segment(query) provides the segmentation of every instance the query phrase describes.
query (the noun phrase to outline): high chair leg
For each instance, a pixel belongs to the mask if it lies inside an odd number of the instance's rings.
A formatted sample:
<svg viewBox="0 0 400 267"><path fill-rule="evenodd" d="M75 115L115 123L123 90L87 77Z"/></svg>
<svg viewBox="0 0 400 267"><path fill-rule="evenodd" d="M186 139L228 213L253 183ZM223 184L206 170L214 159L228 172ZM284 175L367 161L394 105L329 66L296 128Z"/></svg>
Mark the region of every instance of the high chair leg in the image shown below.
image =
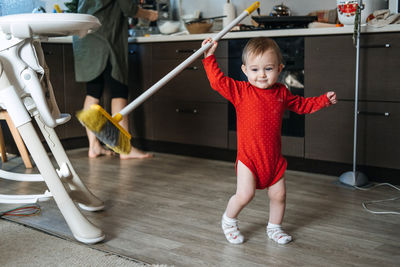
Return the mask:
<svg viewBox="0 0 400 267"><path fill-rule="evenodd" d="M90 243L88 244L96 243L104 239L104 235L101 229L98 228L88 221L81 213L77 207L73 202L57 173L40 140L31 122L29 122L17 127L34 161L57 205L68 225L72 233L77 240L84 243Z"/></svg>
<svg viewBox="0 0 400 267"><path fill-rule="evenodd" d="M68 157L65 152L59 139L54 129L46 126L41 120L39 116L35 116L36 121L43 135L44 136L49 147L60 168L65 164L67 165L67 168L71 175L70 179L65 179L65 181L71 189L70 195L74 200L78 202L80 207L85 210L92 211L96 211L104 209L104 203L91 193L82 181L74 169Z"/></svg>
<svg viewBox="0 0 400 267"><path fill-rule="evenodd" d="M1 126L0 124L0 146L1 160L2 162L6 162L7 160L6 150L4 138Z"/></svg>
<svg viewBox="0 0 400 267"><path fill-rule="evenodd" d="M7 124L15 142L17 146L19 152L26 168L33 168L28 152L24 143L21 137L9 115L7 111L2 110L1 112L0 110L0 118L6 120Z"/></svg>

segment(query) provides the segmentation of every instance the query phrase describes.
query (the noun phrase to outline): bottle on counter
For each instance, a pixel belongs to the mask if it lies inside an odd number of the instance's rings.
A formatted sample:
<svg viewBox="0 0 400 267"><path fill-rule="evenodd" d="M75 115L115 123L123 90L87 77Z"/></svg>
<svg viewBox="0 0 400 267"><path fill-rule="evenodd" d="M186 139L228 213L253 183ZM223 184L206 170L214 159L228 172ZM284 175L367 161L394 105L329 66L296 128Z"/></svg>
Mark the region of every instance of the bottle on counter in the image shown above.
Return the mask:
<svg viewBox="0 0 400 267"><path fill-rule="evenodd" d="M223 18L223 27L227 26L230 23L235 19L236 15L235 9L234 5L229 1L231 0L227 0L227 1L224 5L223 11L223 15L227 16Z"/></svg>

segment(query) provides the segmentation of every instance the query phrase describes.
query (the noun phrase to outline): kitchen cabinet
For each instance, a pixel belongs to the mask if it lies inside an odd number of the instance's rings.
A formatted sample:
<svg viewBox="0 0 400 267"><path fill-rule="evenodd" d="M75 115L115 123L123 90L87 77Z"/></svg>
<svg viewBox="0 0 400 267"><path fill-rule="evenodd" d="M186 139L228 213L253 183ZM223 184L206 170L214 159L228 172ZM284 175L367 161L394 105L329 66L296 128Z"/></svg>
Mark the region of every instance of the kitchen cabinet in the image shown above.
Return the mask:
<svg viewBox="0 0 400 267"><path fill-rule="evenodd" d="M305 137L282 136L282 153L287 156L341 163L352 163L355 68L355 59L356 53L351 34L338 35L304 36L304 97L316 96L331 90L336 92L339 100L339 104L305 116ZM225 149L231 151L236 149L236 131L229 128L229 112L228 102L210 88L200 57L131 113L129 115L131 133L134 138L175 144L201 146L207 148ZM400 33L367 33L361 35L360 70L360 96L358 135L358 164L394 169L400 169L400 165L396 159L400 152L398 137L400 133L400 92L399 87L400 77L397 73L400 55ZM182 62L201 46L201 41L177 41L169 42L130 43L128 59L129 65L129 101L133 100ZM60 110L73 115L72 121L55 129L62 139L86 136L84 129L75 118L74 113L82 107L85 95L85 83L76 83L74 77L72 48L71 44L44 43L43 47L50 70L50 76ZM215 54L223 73L228 73L228 67L232 59L228 56L228 40L222 40ZM105 108L110 109L106 91Z"/></svg>
<svg viewBox="0 0 400 267"><path fill-rule="evenodd" d="M152 64L152 46L147 44L129 44L128 51L129 77L128 76L129 98L129 103L136 98L151 86ZM152 98L150 98L128 115L129 117L129 122L130 132L133 138L139 138L153 140L153 121L152 102Z"/></svg>
<svg viewBox="0 0 400 267"><path fill-rule="evenodd" d="M147 132L145 136L153 140L186 144L207 146L221 148L228 148L228 108L227 101L217 93L211 89L200 58L196 60L189 66L153 95L147 106L151 119L145 128ZM145 50L149 51L151 66L143 66L144 88L149 88L182 62L201 46L200 40L193 42L176 42L145 44ZM216 56L223 72L227 73L227 46L225 41L221 41Z"/></svg>
<svg viewBox="0 0 400 267"><path fill-rule="evenodd" d="M86 133L85 129L78 120L75 115L77 111L82 109L83 105L86 95L86 87L85 83L76 82L75 77L73 54L72 45L64 45L64 95L65 103L64 101L65 109L63 112L71 114L72 117L70 121L65 125L66 129L66 138L82 137L82 136L86 137Z"/></svg>
<svg viewBox="0 0 400 267"><path fill-rule="evenodd" d="M306 96L318 95L330 90L335 91L339 100L338 104L305 117L305 158L347 163L352 163L353 147L354 105L355 70L356 49L353 45L351 34L341 36L325 36L307 37L305 45L305 90ZM357 163L369 166L400 169L398 158L400 151L400 146L398 137L400 133L400 77L398 73L400 53L400 33L375 33L373 34L362 34L360 45L359 116L358 122Z"/></svg>
<svg viewBox="0 0 400 267"><path fill-rule="evenodd" d="M56 127L55 129L60 139L80 137L86 136L85 129L75 117L75 113L82 108L86 93L85 84L76 82L75 77L73 56L72 45L70 44L42 43L42 46L46 62L50 70L50 78L58 106L62 113L67 113L71 115L71 120L64 124Z"/></svg>

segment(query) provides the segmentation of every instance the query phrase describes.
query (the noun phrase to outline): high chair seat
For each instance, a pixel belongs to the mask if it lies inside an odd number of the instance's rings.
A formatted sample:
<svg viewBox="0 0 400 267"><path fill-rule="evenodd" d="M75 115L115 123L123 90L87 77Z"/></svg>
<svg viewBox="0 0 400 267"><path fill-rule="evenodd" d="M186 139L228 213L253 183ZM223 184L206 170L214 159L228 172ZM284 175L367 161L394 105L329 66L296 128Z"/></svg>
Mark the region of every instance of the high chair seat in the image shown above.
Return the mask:
<svg viewBox="0 0 400 267"><path fill-rule="evenodd" d="M97 30L101 25L96 17L87 14L65 13L32 13L28 14L17 14L0 17L0 28L4 33L12 35L19 38L27 38L33 36L54 37L76 35L83 36L90 32ZM29 27L27 31L24 25Z"/></svg>

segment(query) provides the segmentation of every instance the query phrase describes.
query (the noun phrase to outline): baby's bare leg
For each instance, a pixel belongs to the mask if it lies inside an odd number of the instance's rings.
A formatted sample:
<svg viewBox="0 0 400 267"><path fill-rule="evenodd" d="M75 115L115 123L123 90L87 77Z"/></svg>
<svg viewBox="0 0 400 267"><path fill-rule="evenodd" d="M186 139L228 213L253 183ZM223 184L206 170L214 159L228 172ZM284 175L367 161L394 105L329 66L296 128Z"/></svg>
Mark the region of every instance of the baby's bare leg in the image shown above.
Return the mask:
<svg viewBox="0 0 400 267"><path fill-rule="evenodd" d="M282 177L279 181L270 187L268 189L268 195L270 203L269 204L270 208L269 221L270 222L274 224L281 224L283 220L285 210L286 202L286 192L285 177Z"/></svg>
<svg viewBox="0 0 400 267"><path fill-rule="evenodd" d="M268 196L270 200L270 209L269 222L267 227L266 232L269 238L280 244L285 244L291 241L292 237L283 231L281 227L284 215L286 203L286 190L285 179L283 176L278 182L271 186L268 190Z"/></svg>
<svg viewBox="0 0 400 267"><path fill-rule="evenodd" d="M253 199L255 191L256 186L254 177L250 170L241 162L239 160L237 167L237 187L236 194L231 197L228 203L227 209L222 218L222 223L221 221L222 228L226 237L229 242L235 244L239 244L243 243L244 239L243 235L241 235L238 226L238 222L237 217L241 210Z"/></svg>
<svg viewBox="0 0 400 267"><path fill-rule="evenodd" d="M226 211L227 216L231 218L236 218L242 209L253 199L255 192L256 184L255 179L251 171L240 161L238 161L237 166L237 187L235 195L230 198Z"/></svg>

